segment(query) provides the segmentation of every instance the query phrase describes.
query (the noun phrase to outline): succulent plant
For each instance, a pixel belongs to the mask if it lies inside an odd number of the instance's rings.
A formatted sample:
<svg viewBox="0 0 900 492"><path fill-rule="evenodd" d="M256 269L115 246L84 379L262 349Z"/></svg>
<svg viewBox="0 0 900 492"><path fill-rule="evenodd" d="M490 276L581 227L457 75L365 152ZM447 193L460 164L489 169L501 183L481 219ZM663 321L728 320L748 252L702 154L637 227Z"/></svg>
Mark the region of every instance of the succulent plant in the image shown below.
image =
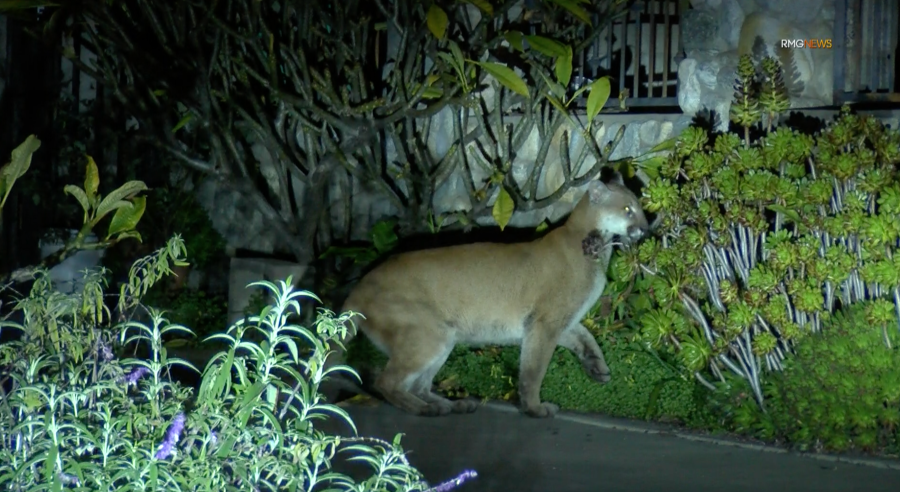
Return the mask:
<svg viewBox="0 0 900 492"><path fill-rule="evenodd" d="M673 153L644 191L645 210L664 213L659 228L660 239L643 245L636 257L644 266L629 265L629 271L652 276L645 293L636 288L634 295L648 295L650 310L641 316L644 341L653 347L670 346L686 370L703 379L707 369L718 379L723 381L722 367L747 381L758 404L764 404L762 379L765 372L778 371L806 334L817 333L832 315L861 302L875 302L872 317L882 329L897 332L900 309L900 193L899 152L888 143L900 142L897 130L889 130L873 118L857 116L844 107L834 121L815 137L778 127L753 143L727 132L712 139L697 127L688 128L679 138ZM738 69L741 100L733 108L733 116L745 126L754 122L754 107L744 90L755 86L745 58ZM763 70L771 92L766 111L784 108L772 64L764 62ZM675 330L673 321L677 313L693 328Z"/></svg>

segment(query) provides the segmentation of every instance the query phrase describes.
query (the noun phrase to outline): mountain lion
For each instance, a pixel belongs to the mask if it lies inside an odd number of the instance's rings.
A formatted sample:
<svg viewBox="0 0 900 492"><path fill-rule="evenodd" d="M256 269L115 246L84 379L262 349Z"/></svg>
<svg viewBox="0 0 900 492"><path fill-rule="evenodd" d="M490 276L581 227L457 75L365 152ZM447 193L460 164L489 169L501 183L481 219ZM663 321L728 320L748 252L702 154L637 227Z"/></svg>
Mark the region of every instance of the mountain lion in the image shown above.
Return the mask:
<svg viewBox="0 0 900 492"><path fill-rule="evenodd" d="M403 253L389 259L365 275L351 291L341 310L361 313L365 319L357 319L357 326L390 359L375 381L375 387L389 403L411 414L433 416L475 411L477 403L471 400L450 401L432 392L433 379L457 344L476 345L521 345L519 392L521 411L532 417L551 417L559 410L556 405L540 401L540 387L555 349L559 344L575 353L589 376L603 384L611 378L604 354L593 336L580 322L598 300L607 284L606 272L615 238L627 242L641 240L649 227L638 198L624 184L619 174L609 182L593 181L564 224L534 241L513 244L479 243ZM603 244L607 247L588 253L586 238L597 237L590 245Z"/></svg>

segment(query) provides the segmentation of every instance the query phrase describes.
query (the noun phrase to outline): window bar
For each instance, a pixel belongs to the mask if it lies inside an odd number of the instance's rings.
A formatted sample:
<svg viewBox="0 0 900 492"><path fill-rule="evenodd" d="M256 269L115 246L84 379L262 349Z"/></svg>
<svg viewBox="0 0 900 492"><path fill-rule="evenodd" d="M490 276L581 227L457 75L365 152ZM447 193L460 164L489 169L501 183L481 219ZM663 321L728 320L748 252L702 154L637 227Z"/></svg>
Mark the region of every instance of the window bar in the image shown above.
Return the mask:
<svg viewBox="0 0 900 492"><path fill-rule="evenodd" d="M653 82L655 74L656 38L656 15L657 17L656 7L660 5L660 0L651 0L646 3L650 18L650 28L649 43L650 45L648 61L648 88L647 95L652 98L656 96ZM639 63L635 68L635 73L639 73Z"/></svg>
<svg viewBox="0 0 900 492"><path fill-rule="evenodd" d="M625 91L626 77L627 68L626 61L626 53L628 45L627 40L628 25L631 21L631 13L629 10L620 24L620 37L619 41L620 55L620 67L617 75L618 77L619 94ZM610 66L612 60L610 58Z"/></svg>
<svg viewBox="0 0 900 492"><path fill-rule="evenodd" d="M835 17L833 31L833 62L834 66L833 77L833 103L837 105L841 104L843 100L845 88L846 46L846 11L847 9L846 0L835 0Z"/></svg>
<svg viewBox="0 0 900 492"><path fill-rule="evenodd" d="M640 61L641 55L641 36L642 32L643 11L647 8L645 3L637 13L637 19L635 23L635 49L632 57L633 61L632 64L636 66L634 70L633 81L633 89L631 97L635 98L639 98ZM625 55L625 45L623 44L622 56L623 66L621 73L623 80L626 75L626 69L624 65ZM625 29L623 26L623 32Z"/></svg>
<svg viewBox="0 0 900 492"><path fill-rule="evenodd" d="M677 10L677 4L673 4L666 0L664 4L664 22L665 28L664 33L664 55L662 77L662 97L669 97L669 92L668 79L671 66L670 63L671 27L670 6L674 6Z"/></svg>
<svg viewBox="0 0 900 492"><path fill-rule="evenodd" d="M862 44L861 42L862 34L861 29L862 25L861 16L861 0L851 0L852 4L851 8L852 14L851 18L853 47L852 54L853 59L857 61L851 76L852 85L854 94L864 90L861 79L862 69L861 63L863 58Z"/></svg>
<svg viewBox="0 0 900 492"><path fill-rule="evenodd" d="M865 32L870 35L865 39L868 53L869 66L868 82L869 89L872 93L876 93L880 89L879 85L880 65L880 33L881 29L880 22L876 19L879 12L880 0L864 0L864 6L866 13L866 28Z"/></svg>
<svg viewBox="0 0 900 492"><path fill-rule="evenodd" d="M887 80L886 89L890 92L896 92L895 84L897 65L896 57L899 55L898 50L898 30L900 30L900 8L894 7L889 9L886 16L888 19L888 28L891 32L887 37L888 46L887 51L889 54L891 63L888 63L886 68Z"/></svg>

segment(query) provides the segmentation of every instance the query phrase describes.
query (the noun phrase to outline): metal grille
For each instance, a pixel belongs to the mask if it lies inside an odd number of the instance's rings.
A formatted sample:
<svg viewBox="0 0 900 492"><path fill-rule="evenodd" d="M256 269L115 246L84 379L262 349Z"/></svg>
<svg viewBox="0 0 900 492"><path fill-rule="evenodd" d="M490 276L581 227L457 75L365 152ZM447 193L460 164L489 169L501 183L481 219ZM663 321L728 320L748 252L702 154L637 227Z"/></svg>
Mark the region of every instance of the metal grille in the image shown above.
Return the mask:
<svg viewBox="0 0 900 492"><path fill-rule="evenodd" d="M678 62L681 58L679 20L679 14L686 6L683 0L645 0L635 3L625 16L614 22L609 23L597 42L583 52L574 72L590 80L606 75L612 78L612 93L606 106L618 106L618 95L627 90L627 106L677 107L676 87Z"/></svg>
<svg viewBox="0 0 900 492"><path fill-rule="evenodd" d="M898 47L898 20L900 9L896 0L835 0L834 49L834 104L839 105L845 102L880 101L900 102L900 90L896 80Z"/></svg>

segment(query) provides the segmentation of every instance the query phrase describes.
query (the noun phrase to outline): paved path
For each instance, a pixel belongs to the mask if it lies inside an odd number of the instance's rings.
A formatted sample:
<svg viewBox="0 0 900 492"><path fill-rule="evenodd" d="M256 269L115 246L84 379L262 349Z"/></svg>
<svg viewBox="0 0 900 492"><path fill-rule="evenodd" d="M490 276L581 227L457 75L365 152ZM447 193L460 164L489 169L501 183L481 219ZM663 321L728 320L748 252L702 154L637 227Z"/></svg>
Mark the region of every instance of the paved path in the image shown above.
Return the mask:
<svg viewBox="0 0 900 492"><path fill-rule="evenodd" d="M488 404L473 414L431 418L409 416L385 404L347 406L362 436L376 436L390 441L397 432L406 433L402 442L412 464L434 485L467 469L475 469L480 476L456 489L460 492L852 492L900 492L900 461L859 460L865 464L843 462L828 456L810 457L776 449L718 440L680 432L675 429L638 422L562 413L552 420L531 419L520 415L510 405ZM349 435L349 429L319 424L320 428Z"/></svg>

